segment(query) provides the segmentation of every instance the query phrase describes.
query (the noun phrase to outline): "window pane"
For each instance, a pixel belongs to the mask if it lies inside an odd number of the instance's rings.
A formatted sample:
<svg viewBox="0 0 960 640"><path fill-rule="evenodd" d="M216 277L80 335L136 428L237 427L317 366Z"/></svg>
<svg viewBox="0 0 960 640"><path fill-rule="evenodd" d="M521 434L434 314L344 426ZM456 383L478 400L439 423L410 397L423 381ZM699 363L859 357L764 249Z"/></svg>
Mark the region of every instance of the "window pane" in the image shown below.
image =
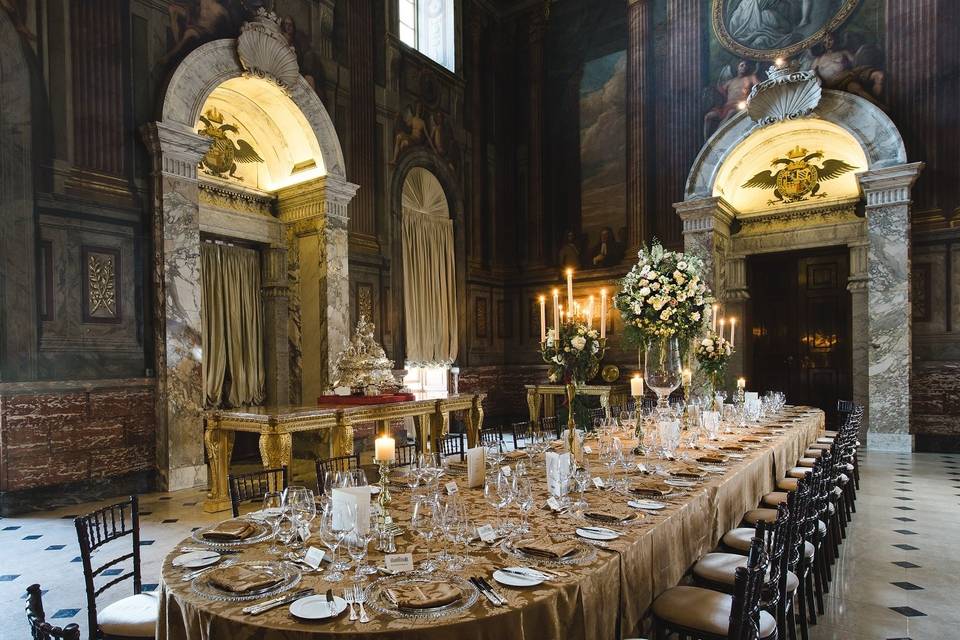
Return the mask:
<svg viewBox="0 0 960 640"><path fill-rule="evenodd" d="M399 34L401 41L411 47L416 47L416 33L413 27L402 24L400 24Z"/></svg>

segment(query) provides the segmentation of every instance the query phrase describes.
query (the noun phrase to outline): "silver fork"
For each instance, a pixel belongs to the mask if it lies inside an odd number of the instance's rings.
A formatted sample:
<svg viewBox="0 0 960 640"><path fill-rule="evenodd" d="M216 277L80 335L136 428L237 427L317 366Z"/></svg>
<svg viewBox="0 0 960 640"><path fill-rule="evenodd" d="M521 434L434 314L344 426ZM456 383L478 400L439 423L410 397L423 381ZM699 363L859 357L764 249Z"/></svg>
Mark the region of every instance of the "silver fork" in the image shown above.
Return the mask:
<svg viewBox="0 0 960 640"><path fill-rule="evenodd" d="M237 563L239 561L235 559L228 559L220 562L214 566L208 567L193 571L183 575L181 581L188 582L213 570L219 568L225 568Z"/></svg>
<svg viewBox="0 0 960 640"><path fill-rule="evenodd" d="M349 618L350 621L357 621L357 616L356 612L354 608L354 604L353 589L344 589L343 593L344 599L348 604L350 609Z"/></svg>
<svg viewBox="0 0 960 640"><path fill-rule="evenodd" d="M360 623L367 623L371 620L365 610L364 604L366 599L365 591L358 585L354 585L354 598L360 609Z"/></svg>

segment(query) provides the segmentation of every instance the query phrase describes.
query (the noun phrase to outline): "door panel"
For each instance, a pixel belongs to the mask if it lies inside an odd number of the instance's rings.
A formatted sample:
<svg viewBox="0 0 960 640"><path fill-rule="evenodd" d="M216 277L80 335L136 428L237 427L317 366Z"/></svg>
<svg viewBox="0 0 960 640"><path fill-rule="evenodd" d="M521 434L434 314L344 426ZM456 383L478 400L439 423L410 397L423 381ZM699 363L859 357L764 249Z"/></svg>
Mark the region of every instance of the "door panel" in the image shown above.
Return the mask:
<svg viewBox="0 0 960 640"><path fill-rule="evenodd" d="M828 420L833 423L837 399L850 397L852 391L850 333L850 295L846 288L849 267L847 250L836 250L754 256L748 259L748 283L751 299L748 312L750 327L747 338L751 343L748 353L752 353L750 378L759 381L760 388L781 390L787 393L789 402L820 407L827 412Z"/></svg>

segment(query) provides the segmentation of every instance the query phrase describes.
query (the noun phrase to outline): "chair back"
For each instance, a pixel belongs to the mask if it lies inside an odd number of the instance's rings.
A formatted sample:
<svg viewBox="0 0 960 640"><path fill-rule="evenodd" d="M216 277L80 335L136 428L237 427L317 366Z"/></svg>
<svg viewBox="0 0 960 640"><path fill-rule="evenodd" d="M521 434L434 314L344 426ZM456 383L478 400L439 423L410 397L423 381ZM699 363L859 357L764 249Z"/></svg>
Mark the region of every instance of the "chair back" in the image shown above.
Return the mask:
<svg viewBox="0 0 960 640"><path fill-rule="evenodd" d="M284 491L288 485L288 471L286 466L277 468L241 474L232 474L228 476L228 481L233 517L240 516L239 509L241 503L257 500L262 500L265 494L272 491Z"/></svg>
<svg viewBox="0 0 960 640"><path fill-rule="evenodd" d="M526 448L530 432L530 424L527 420L520 422L511 423L511 428L513 444L515 450L521 450Z"/></svg>
<svg viewBox="0 0 960 640"><path fill-rule="evenodd" d="M91 638L96 638L100 635L97 620L96 598L104 591L132 577L134 594L140 594L142 589L141 575L138 497L134 494L128 500L105 507L74 519L79 545L85 584L88 613L88 622ZM113 541L127 537L131 537L131 552L114 558L94 569L92 562L92 555L94 551ZM132 560L132 570L122 574L103 584L99 588L95 586L95 579L105 571L128 560Z"/></svg>
<svg viewBox="0 0 960 640"><path fill-rule="evenodd" d="M438 439L438 449L442 456L446 457L454 455L458 455L462 462L465 458L464 438L463 434L455 433L448 433Z"/></svg>
<svg viewBox="0 0 960 640"><path fill-rule="evenodd" d="M755 537L751 544L746 567L739 567L736 571L730 618L727 636L729 640L757 640L759 636L759 629L761 605L761 599L768 562L762 539Z"/></svg>
<svg viewBox="0 0 960 640"><path fill-rule="evenodd" d="M483 427L479 433L479 440L482 445L489 445L496 444L502 441L502 432L500 427Z"/></svg>
<svg viewBox="0 0 960 640"><path fill-rule="evenodd" d="M416 461L418 453L418 445L414 442L402 445L397 445L395 448L395 462L396 466L408 466L412 464Z"/></svg>
<svg viewBox="0 0 960 640"><path fill-rule="evenodd" d="M72 623L62 628L54 626L45 621L45 614L42 602L42 591L39 584L32 584L27 589L26 614L32 640L80 640L80 630L77 624Z"/></svg>
<svg viewBox="0 0 960 640"><path fill-rule="evenodd" d="M553 433L555 438L559 439L561 436L561 432L557 417L556 416L542 417L540 423L541 431L544 433Z"/></svg>
<svg viewBox="0 0 960 640"><path fill-rule="evenodd" d="M315 464L319 493L323 492L324 477L327 472L342 472L351 470L359 467L359 453L358 453L322 459L316 459Z"/></svg>

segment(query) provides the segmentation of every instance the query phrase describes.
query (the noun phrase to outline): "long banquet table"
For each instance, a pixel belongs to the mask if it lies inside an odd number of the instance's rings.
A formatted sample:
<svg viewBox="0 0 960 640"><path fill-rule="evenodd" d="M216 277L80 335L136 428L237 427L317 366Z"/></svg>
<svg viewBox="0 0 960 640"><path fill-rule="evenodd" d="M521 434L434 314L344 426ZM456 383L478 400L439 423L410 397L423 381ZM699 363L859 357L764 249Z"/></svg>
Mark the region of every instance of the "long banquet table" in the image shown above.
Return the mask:
<svg viewBox="0 0 960 640"><path fill-rule="evenodd" d="M460 615L436 620L397 618L377 613L368 625L348 621L346 613L331 621L305 622L293 618L285 605L255 617L241 613L242 604L213 602L194 593L190 584L180 581L184 571L171 565L176 549L167 557L162 568L158 638L171 640L232 639L297 640L303 638L375 637L394 639L433 638L532 638L611 639L637 633L643 616L656 596L677 583L700 556L714 548L724 532L738 524L744 512L757 506L759 497L775 488L775 483L824 428L824 413L813 408L787 408L789 412L763 425L720 436L724 441L737 441L764 428L778 430L773 435L766 431L759 444L750 444L742 459L730 459L725 474L710 474L701 484L677 497L665 499L667 509L647 513L640 524L614 527L626 533L597 551L595 557L581 565L560 568L560 578L533 588L516 589L496 584L491 577L493 569L517 562L497 546L476 542L468 550L471 560L462 576L484 576L509 602L509 607L493 607L483 598ZM418 561L439 550L437 544L418 539L409 529L409 490L394 486L390 512L407 533L397 539L398 552L411 552ZM530 523L535 533L572 533L581 522L571 513L555 514L545 508L533 512ZM474 526L494 522L493 509L485 503L480 489L467 489L460 477L460 494L468 504ZM592 508L625 504L624 494L592 488L585 495ZM326 583L319 574L304 574L300 587L314 587L319 594L332 587L339 596L348 582ZM533 469L539 506L545 504L547 495L541 460ZM245 548L240 559L277 558L266 554L267 542ZM606 477L606 470L593 454L587 458L592 474ZM671 463L637 456L637 462L669 468ZM368 561L377 566L383 562L373 543ZM505 515L516 519L519 513L511 507Z"/></svg>

